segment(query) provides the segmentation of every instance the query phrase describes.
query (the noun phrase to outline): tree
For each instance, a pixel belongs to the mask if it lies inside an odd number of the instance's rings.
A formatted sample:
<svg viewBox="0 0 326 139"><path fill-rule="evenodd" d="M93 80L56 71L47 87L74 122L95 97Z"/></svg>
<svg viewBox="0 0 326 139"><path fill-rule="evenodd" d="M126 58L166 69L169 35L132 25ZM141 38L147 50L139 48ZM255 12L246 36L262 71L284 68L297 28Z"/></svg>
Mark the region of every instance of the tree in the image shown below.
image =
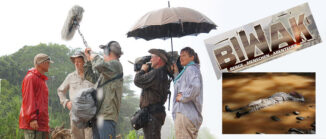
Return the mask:
<svg viewBox="0 0 326 139"><path fill-rule="evenodd" d="M50 78L47 82L49 89L49 109L50 123L50 127L54 127L62 124L63 123L69 127L69 118L68 111L63 109L60 104L56 91L58 87L64 79L66 75L70 72L74 70L74 68L70 61L69 56L74 53L75 49L70 49L63 45L53 44L44 44L40 44L35 46L25 46L15 53L11 55L0 57L0 78L5 79L10 82L10 84L15 86L18 90L13 92L14 98L20 98L15 101L19 103L18 108L11 108L10 111L17 111L19 112L21 103L21 85L22 81L28 70L34 66L33 64L34 56L39 53L43 53L48 54L55 63L51 64L51 66L48 73L45 74ZM14 116L16 117L15 124L8 123L0 126L6 127L10 127L13 125L15 125L17 131L19 131L18 126L18 119L19 113ZM15 132L11 132L7 134L7 137L15 134ZM13 102L9 101L10 105L14 105ZM5 86L3 86L2 89L6 90ZM11 114L9 113L3 113L6 114Z"/></svg>
<svg viewBox="0 0 326 139"><path fill-rule="evenodd" d="M139 98L135 97L134 91L130 89L130 84L133 82L132 77L131 75L124 77L123 94L120 111L119 116L119 120L117 126L117 133L119 133L123 135L128 134L130 130L133 130L132 125L131 127L130 120L131 116L135 113L138 107L139 102Z"/></svg>
<svg viewBox="0 0 326 139"><path fill-rule="evenodd" d="M23 133L19 130L19 126L18 124L19 120L18 116L20 111L21 99L16 93L20 91L19 90L17 86L12 85L6 80L2 80L1 83L0 105L0 137L1 139L10 138L21 138L23 137Z"/></svg>
<svg viewBox="0 0 326 139"><path fill-rule="evenodd" d="M57 89L67 75L75 70L73 65L70 60L70 56L82 48L70 49L63 45L53 44L44 44L42 43L35 46L25 46L19 50L15 54L0 57L0 79L6 79L2 81L2 91L0 95L0 114L1 118L0 131L0 138L20 138L21 132L18 127L18 119L21 103L21 84L24 77L30 68L34 67L33 62L34 56L39 53L44 53L50 56L52 61L54 62L50 67L49 72L45 74L49 79L47 83L49 90L49 112L50 122L49 124L51 128L64 124L66 128L70 128L70 124L69 111L61 106L59 100L57 93ZM130 85L132 82L132 76L125 76L124 78L123 95L118 125L117 126L117 133L125 134L129 132L132 128L130 124L130 118L137 108L139 103L139 98L134 96L134 91L130 89Z"/></svg>

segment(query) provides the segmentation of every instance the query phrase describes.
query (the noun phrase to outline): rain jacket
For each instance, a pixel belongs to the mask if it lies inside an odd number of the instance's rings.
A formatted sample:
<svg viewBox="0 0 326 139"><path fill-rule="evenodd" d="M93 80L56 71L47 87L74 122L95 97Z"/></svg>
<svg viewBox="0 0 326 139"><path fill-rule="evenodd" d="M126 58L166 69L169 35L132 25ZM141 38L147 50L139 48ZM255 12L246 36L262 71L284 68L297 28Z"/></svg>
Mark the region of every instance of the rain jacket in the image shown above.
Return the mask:
<svg viewBox="0 0 326 139"><path fill-rule="evenodd" d="M44 132L49 132L49 127L48 122L49 124L48 103L48 88L46 84L46 80L48 80L47 76L46 76L42 74L34 68L33 68L28 71L28 72L23 81L22 86L22 103L19 118L19 128L22 129L33 130L30 126L30 122L33 120L37 120L38 126L40 127L36 130Z"/></svg>
<svg viewBox="0 0 326 139"><path fill-rule="evenodd" d="M198 64L194 64L192 65L188 65L184 68L184 72L179 75L181 75L179 79L175 80L174 89L173 106L173 110L172 115L174 120L176 120L176 113L180 113L187 117L197 129L199 129L202 123L203 119L202 115L203 95L203 86L202 77L199 66ZM178 93L181 93L182 95L180 102L177 102L176 99Z"/></svg>
<svg viewBox="0 0 326 139"><path fill-rule="evenodd" d="M135 75L134 84L138 87L142 88L142 92L140 98L140 108L143 108L149 106L149 105L160 104L164 105L167 99L167 96L169 92L169 85L168 74L165 66L160 68L152 70L146 73L146 72L142 70Z"/></svg>
<svg viewBox="0 0 326 139"><path fill-rule="evenodd" d="M169 83L167 71L165 66L164 66L157 69L153 69L148 72L146 72L142 70L136 74L134 80L134 84L138 87L142 88L142 92L140 98L140 108L142 108L149 107L149 108L151 115L155 120L154 120L148 124L143 128L145 136L146 139L149 138L156 138L152 136L154 135L152 134L159 134L157 129L161 129L161 127L164 123L166 115L165 110L164 111L158 110L154 108L154 110L152 110L151 106L159 105L163 106L167 99L168 94L170 93L169 90Z"/></svg>
<svg viewBox="0 0 326 139"><path fill-rule="evenodd" d="M123 78L119 79L117 79L104 85L103 87L97 89L97 96L103 96L97 98L100 103L102 99L103 101L101 105L100 106L99 102L97 108L99 108L98 116L103 116L104 121L105 120L112 120L116 122L117 124L120 110L121 100L122 96L123 82ZM121 63L117 60L113 60L106 62L105 63L104 59L99 56L95 56L93 60L91 61L87 61L84 65L84 73L85 79L95 84L95 88L96 86L97 88L98 84L102 84L106 81L116 77L124 72Z"/></svg>

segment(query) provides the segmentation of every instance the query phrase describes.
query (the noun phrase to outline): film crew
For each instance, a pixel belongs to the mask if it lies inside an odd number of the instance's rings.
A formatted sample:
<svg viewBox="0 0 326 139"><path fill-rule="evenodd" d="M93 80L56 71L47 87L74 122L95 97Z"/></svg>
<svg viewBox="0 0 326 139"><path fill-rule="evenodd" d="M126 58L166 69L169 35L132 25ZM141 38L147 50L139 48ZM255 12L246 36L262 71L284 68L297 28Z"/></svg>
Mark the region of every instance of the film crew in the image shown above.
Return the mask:
<svg viewBox="0 0 326 139"><path fill-rule="evenodd" d="M265 98L254 101L243 107L238 108L233 110L227 105L225 105L225 111L228 112L236 112L236 117L239 118L244 115L254 112L266 107L270 106L287 101L302 102L304 102L305 101L303 96L300 94L296 92L284 93L286 92L278 92L267 98Z"/></svg>
<svg viewBox="0 0 326 139"><path fill-rule="evenodd" d="M70 57L71 60L75 67L75 71L67 75L67 76L63 82L59 87L57 90L60 101L60 102L63 106L65 109L66 107L70 110L69 117L70 115L71 134L71 138L74 139L91 139L92 137L92 129L90 128L80 129L75 125L77 124L72 121L71 113L72 103L71 101L75 100L79 92L83 89L93 87L95 85L84 78L84 68L83 66L86 60L86 57L84 53L85 52L77 51L74 55ZM67 99L66 94L69 89L69 98L71 99Z"/></svg>
<svg viewBox="0 0 326 139"><path fill-rule="evenodd" d="M23 80L22 87L22 103L19 118L19 128L24 130L24 139L47 139L49 135L49 125L48 102L48 88L45 81L49 79L44 74L46 71L47 73L51 63L53 63L48 55L41 53L34 56L34 65L35 67L29 70Z"/></svg>
<svg viewBox="0 0 326 139"><path fill-rule="evenodd" d="M165 107L163 106L167 99L168 94L170 94L169 88L170 82L168 77L168 73L167 66L168 58L167 54L164 50L158 49L152 49L148 51L151 53L151 61L150 59L152 70L148 71L150 65L144 64L142 65L141 69L135 76L134 82L136 86L142 88L142 92L140 98L140 109L147 109L149 114L147 121L149 123L144 123L143 131L145 139L161 139L161 128L164 123L166 115L165 111Z"/></svg>
<svg viewBox="0 0 326 139"><path fill-rule="evenodd" d="M198 135L198 132L203 120L202 114L203 96L203 87L202 76L200 70L199 59L197 54L191 47L186 47L181 50L180 55L180 59L181 65L185 67L179 72L176 64L174 64L175 77L174 82L174 86L173 109L172 113L175 123L175 127L176 139L196 139Z"/></svg>
<svg viewBox="0 0 326 139"><path fill-rule="evenodd" d="M87 58L87 62L84 66L84 75L86 79L98 86L100 85L104 87L97 88L97 107L98 111L96 117L95 125L92 126L93 134L93 139L115 139L116 133L115 134L116 125L118 121L118 116L119 114L121 101L123 84L123 69L119 59L123 53L120 46L118 42L112 41L105 45L101 45L100 47L104 52L104 58L102 58L98 55L90 54L91 50L90 48L85 48L85 54Z"/></svg>

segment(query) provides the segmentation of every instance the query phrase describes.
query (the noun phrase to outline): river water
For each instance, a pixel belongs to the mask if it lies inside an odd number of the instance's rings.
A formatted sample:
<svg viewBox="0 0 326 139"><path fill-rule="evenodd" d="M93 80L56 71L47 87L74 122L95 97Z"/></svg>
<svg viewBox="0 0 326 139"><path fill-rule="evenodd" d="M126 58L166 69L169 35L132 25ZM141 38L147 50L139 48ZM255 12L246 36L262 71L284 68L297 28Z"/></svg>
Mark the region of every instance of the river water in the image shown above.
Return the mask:
<svg viewBox="0 0 326 139"><path fill-rule="evenodd" d="M223 120L222 127L223 125L223 134L255 134L258 132L268 134L286 134L290 128L307 129L311 129L310 125L315 121L315 73L239 73L223 73L223 110L222 114ZM274 105L249 114L245 115L240 118L236 118L234 113L225 112L224 107L226 104L231 108L236 108L245 106L251 102L259 99L268 97L277 92L290 92L295 91L303 95L306 101L304 103L292 102L286 102ZM281 121L273 121L270 116L277 116ZM296 120L297 116L303 117L305 120ZM295 111L299 112L299 116L292 113Z"/></svg>

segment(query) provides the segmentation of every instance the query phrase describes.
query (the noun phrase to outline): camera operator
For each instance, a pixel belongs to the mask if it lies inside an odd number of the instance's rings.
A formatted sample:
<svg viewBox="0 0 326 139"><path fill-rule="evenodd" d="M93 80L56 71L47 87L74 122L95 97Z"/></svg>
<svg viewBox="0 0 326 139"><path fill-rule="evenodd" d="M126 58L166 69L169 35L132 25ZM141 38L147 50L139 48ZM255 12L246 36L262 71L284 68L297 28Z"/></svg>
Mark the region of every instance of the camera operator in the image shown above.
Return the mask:
<svg viewBox="0 0 326 139"><path fill-rule="evenodd" d="M136 75L134 81L135 85L143 89L140 98L140 108L142 109L146 108L149 112L149 120L147 124L143 128L145 139L161 139L161 128L164 122L166 115L165 111L165 107L163 106L167 99L167 95L170 93L169 88L170 82L168 76L167 64L168 62L168 55L164 50L160 49L152 49L148 51L151 53L151 61L150 59L152 70L148 71L149 67L147 64L143 64L140 71Z"/></svg>

